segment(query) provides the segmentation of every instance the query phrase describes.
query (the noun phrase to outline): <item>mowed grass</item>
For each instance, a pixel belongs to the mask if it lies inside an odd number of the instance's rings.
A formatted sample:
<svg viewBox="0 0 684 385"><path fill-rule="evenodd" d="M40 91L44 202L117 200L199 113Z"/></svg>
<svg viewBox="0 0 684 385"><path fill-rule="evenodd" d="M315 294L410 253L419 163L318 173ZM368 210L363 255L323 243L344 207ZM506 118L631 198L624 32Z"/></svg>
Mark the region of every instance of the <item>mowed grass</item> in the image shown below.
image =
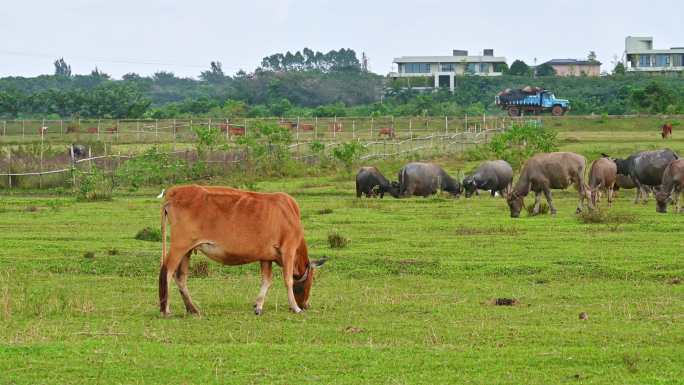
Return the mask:
<svg viewBox="0 0 684 385"><path fill-rule="evenodd" d="M186 316L175 283L171 283L172 318L163 319L158 316L157 281L161 243L134 239L137 232L145 227L159 227L159 203L152 188L135 195L117 195L112 202L78 203L68 198L22 194L2 195L0 203L0 383L218 383L291 384L295 383L390 384L458 383L499 384L679 384L684 382L684 239L681 235L684 215L656 213L652 197L647 205L631 203L633 191L622 191L611 212L616 219L610 223L584 224L575 216L576 192L553 192L559 215L510 218L504 200L483 194L475 198L355 199L353 178L337 176L266 181L257 184L260 191L288 191L299 201L311 257L331 256L326 265L317 273L309 311L299 315L290 314L279 268L261 317L254 316L251 307L259 288L258 266L223 267L210 261L207 273L189 279L189 287L203 317ZM580 142L564 142L563 148L589 153L606 148L613 153L644 145L640 141L613 144L577 132ZM344 248L330 248L327 237L333 232L350 240ZM497 297L518 300L515 306L494 306ZM670 141L668 145L681 153L682 142ZM207 260L200 254L192 258L192 265ZM382 169L392 180L396 169ZM456 167L445 161L452 175Z"/></svg>

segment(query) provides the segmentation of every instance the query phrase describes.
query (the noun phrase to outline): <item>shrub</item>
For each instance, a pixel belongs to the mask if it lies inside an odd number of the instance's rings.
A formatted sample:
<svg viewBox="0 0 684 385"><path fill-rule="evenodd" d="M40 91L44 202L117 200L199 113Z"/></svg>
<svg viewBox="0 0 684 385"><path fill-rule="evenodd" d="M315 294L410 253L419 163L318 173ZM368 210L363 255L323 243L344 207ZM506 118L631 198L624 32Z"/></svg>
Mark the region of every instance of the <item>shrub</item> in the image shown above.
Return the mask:
<svg viewBox="0 0 684 385"><path fill-rule="evenodd" d="M348 172L352 171L355 161L359 159L361 154L366 151L366 148L358 142L346 142L332 149L332 153L333 157L343 164L345 168Z"/></svg>
<svg viewBox="0 0 684 385"><path fill-rule="evenodd" d="M347 246L350 240L346 238L337 232L333 232L328 235L328 241L330 248L343 248Z"/></svg>
<svg viewBox="0 0 684 385"><path fill-rule="evenodd" d="M82 172L78 170L74 170L77 174L77 179L76 177L78 187L77 194L77 200L82 201L98 201L111 200L114 186L114 184L111 176L107 176L103 171L97 168L94 168L90 173Z"/></svg>
<svg viewBox="0 0 684 385"><path fill-rule="evenodd" d="M519 166L527 159L537 153L557 151L558 145L557 132L545 128L541 125L528 123L522 125L514 124L511 129L501 133L493 137L489 145L490 150L495 154L497 158L506 160L515 167Z"/></svg>
<svg viewBox="0 0 684 385"><path fill-rule="evenodd" d="M209 265L207 261L203 260L191 265L190 270L190 277L204 278L208 277L210 274Z"/></svg>
<svg viewBox="0 0 684 385"><path fill-rule="evenodd" d="M625 213L616 213L610 212L605 209L599 207L592 210L585 210L578 214L578 220L583 223L588 224L601 224L603 223L617 225L636 222L636 218L634 215ZM618 230L616 229L612 231Z"/></svg>
<svg viewBox="0 0 684 385"><path fill-rule="evenodd" d="M533 213L534 208L534 204L532 204L525 206L525 210L526 210L528 216L543 215L547 214L549 211L549 207L546 202L541 202L539 212L536 214Z"/></svg>
<svg viewBox="0 0 684 385"><path fill-rule="evenodd" d="M93 259L95 257L95 253L91 251L88 251L83 254L83 258L88 259Z"/></svg>
<svg viewBox="0 0 684 385"><path fill-rule="evenodd" d="M150 241L160 242L162 239L160 230L155 228L146 227L142 229L135 235L135 239L139 240Z"/></svg>
<svg viewBox="0 0 684 385"><path fill-rule="evenodd" d="M187 176L188 170L187 165L182 159L175 159L168 154L161 152L158 147L154 146L141 155L127 161L116 170L116 179L118 184L130 186L133 191L144 185L158 185L170 183L175 183Z"/></svg>
<svg viewBox="0 0 684 385"><path fill-rule="evenodd" d="M324 215L333 213L333 210L329 208L326 208L319 210L316 212L320 215Z"/></svg>

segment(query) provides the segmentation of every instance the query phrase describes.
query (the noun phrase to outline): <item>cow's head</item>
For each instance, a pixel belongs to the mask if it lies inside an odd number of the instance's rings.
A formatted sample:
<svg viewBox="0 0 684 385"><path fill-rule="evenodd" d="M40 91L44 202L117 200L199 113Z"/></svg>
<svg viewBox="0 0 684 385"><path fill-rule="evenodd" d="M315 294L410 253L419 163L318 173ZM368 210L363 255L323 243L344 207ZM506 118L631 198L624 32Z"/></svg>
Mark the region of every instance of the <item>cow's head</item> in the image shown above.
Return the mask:
<svg viewBox="0 0 684 385"><path fill-rule="evenodd" d="M297 304L300 308L305 309L309 308L309 298L315 270L320 267L327 261L327 257L324 257L316 261L310 261L307 266L307 267L303 274L299 276L295 275L294 278L293 290Z"/></svg>
<svg viewBox="0 0 684 385"><path fill-rule="evenodd" d="M624 175L629 175L629 171L628 164L629 164L628 160L624 159L613 159L614 163L616 164L617 170L617 174Z"/></svg>
<svg viewBox="0 0 684 385"><path fill-rule="evenodd" d="M510 214L512 218L518 218L522 209L524 206L524 197L520 196L514 191L506 196L507 203L510 210Z"/></svg>
<svg viewBox="0 0 684 385"><path fill-rule="evenodd" d="M385 188L384 186L384 191L389 193L392 197L396 198L400 198L399 192L400 194L400 186L399 182L395 181L390 182Z"/></svg>
<svg viewBox="0 0 684 385"><path fill-rule="evenodd" d="M667 211L667 206L670 200L670 196L671 195L666 192L661 190L655 194L656 202L656 211L659 213L666 213Z"/></svg>
<svg viewBox="0 0 684 385"><path fill-rule="evenodd" d="M476 192L477 188L474 178L471 176L469 176L463 179L462 185L466 198L470 197Z"/></svg>

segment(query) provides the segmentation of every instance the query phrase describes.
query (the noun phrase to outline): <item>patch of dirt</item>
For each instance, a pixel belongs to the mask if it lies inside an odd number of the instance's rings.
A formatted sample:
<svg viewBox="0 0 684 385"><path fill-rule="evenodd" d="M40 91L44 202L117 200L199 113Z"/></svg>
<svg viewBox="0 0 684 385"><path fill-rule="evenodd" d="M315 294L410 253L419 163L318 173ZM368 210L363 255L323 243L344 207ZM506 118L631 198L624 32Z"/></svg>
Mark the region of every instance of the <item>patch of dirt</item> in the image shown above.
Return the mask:
<svg viewBox="0 0 684 385"><path fill-rule="evenodd" d="M465 236L484 235L501 235L499 234L514 236L522 234L521 230L515 228L507 227L501 225L496 227L486 228L458 227L455 231L457 235Z"/></svg>
<svg viewBox="0 0 684 385"><path fill-rule="evenodd" d="M345 333L350 334L355 334L364 332L365 330L362 328L350 326L349 326L344 329Z"/></svg>
<svg viewBox="0 0 684 385"><path fill-rule="evenodd" d="M503 297L501 298L492 299L489 303L492 305L497 306L513 306L520 305L520 302L516 299L512 298L508 298Z"/></svg>
<svg viewBox="0 0 684 385"><path fill-rule="evenodd" d="M683 279L679 277L675 277L668 280L668 284L675 285L683 284L684 280L681 280Z"/></svg>
<svg viewBox="0 0 684 385"><path fill-rule="evenodd" d="M584 321L588 319L589 317L587 313L586 312L583 312L579 313L579 319Z"/></svg>

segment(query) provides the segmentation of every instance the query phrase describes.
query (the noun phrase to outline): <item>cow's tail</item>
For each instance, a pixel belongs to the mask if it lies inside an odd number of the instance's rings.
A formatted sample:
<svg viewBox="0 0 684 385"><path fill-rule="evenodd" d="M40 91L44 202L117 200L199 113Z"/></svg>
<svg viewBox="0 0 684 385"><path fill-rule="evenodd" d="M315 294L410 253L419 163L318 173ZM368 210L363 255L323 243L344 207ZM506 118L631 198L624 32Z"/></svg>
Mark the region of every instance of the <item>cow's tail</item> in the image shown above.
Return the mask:
<svg viewBox="0 0 684 385"><path fill-rule="evenodd" d="M162 204L160 216L161 222L161 229L162 247L162 251L160 261L160 266L163 266L165 257L167 252L166 239L166 233L167 211L167 206Z"/></svg>

